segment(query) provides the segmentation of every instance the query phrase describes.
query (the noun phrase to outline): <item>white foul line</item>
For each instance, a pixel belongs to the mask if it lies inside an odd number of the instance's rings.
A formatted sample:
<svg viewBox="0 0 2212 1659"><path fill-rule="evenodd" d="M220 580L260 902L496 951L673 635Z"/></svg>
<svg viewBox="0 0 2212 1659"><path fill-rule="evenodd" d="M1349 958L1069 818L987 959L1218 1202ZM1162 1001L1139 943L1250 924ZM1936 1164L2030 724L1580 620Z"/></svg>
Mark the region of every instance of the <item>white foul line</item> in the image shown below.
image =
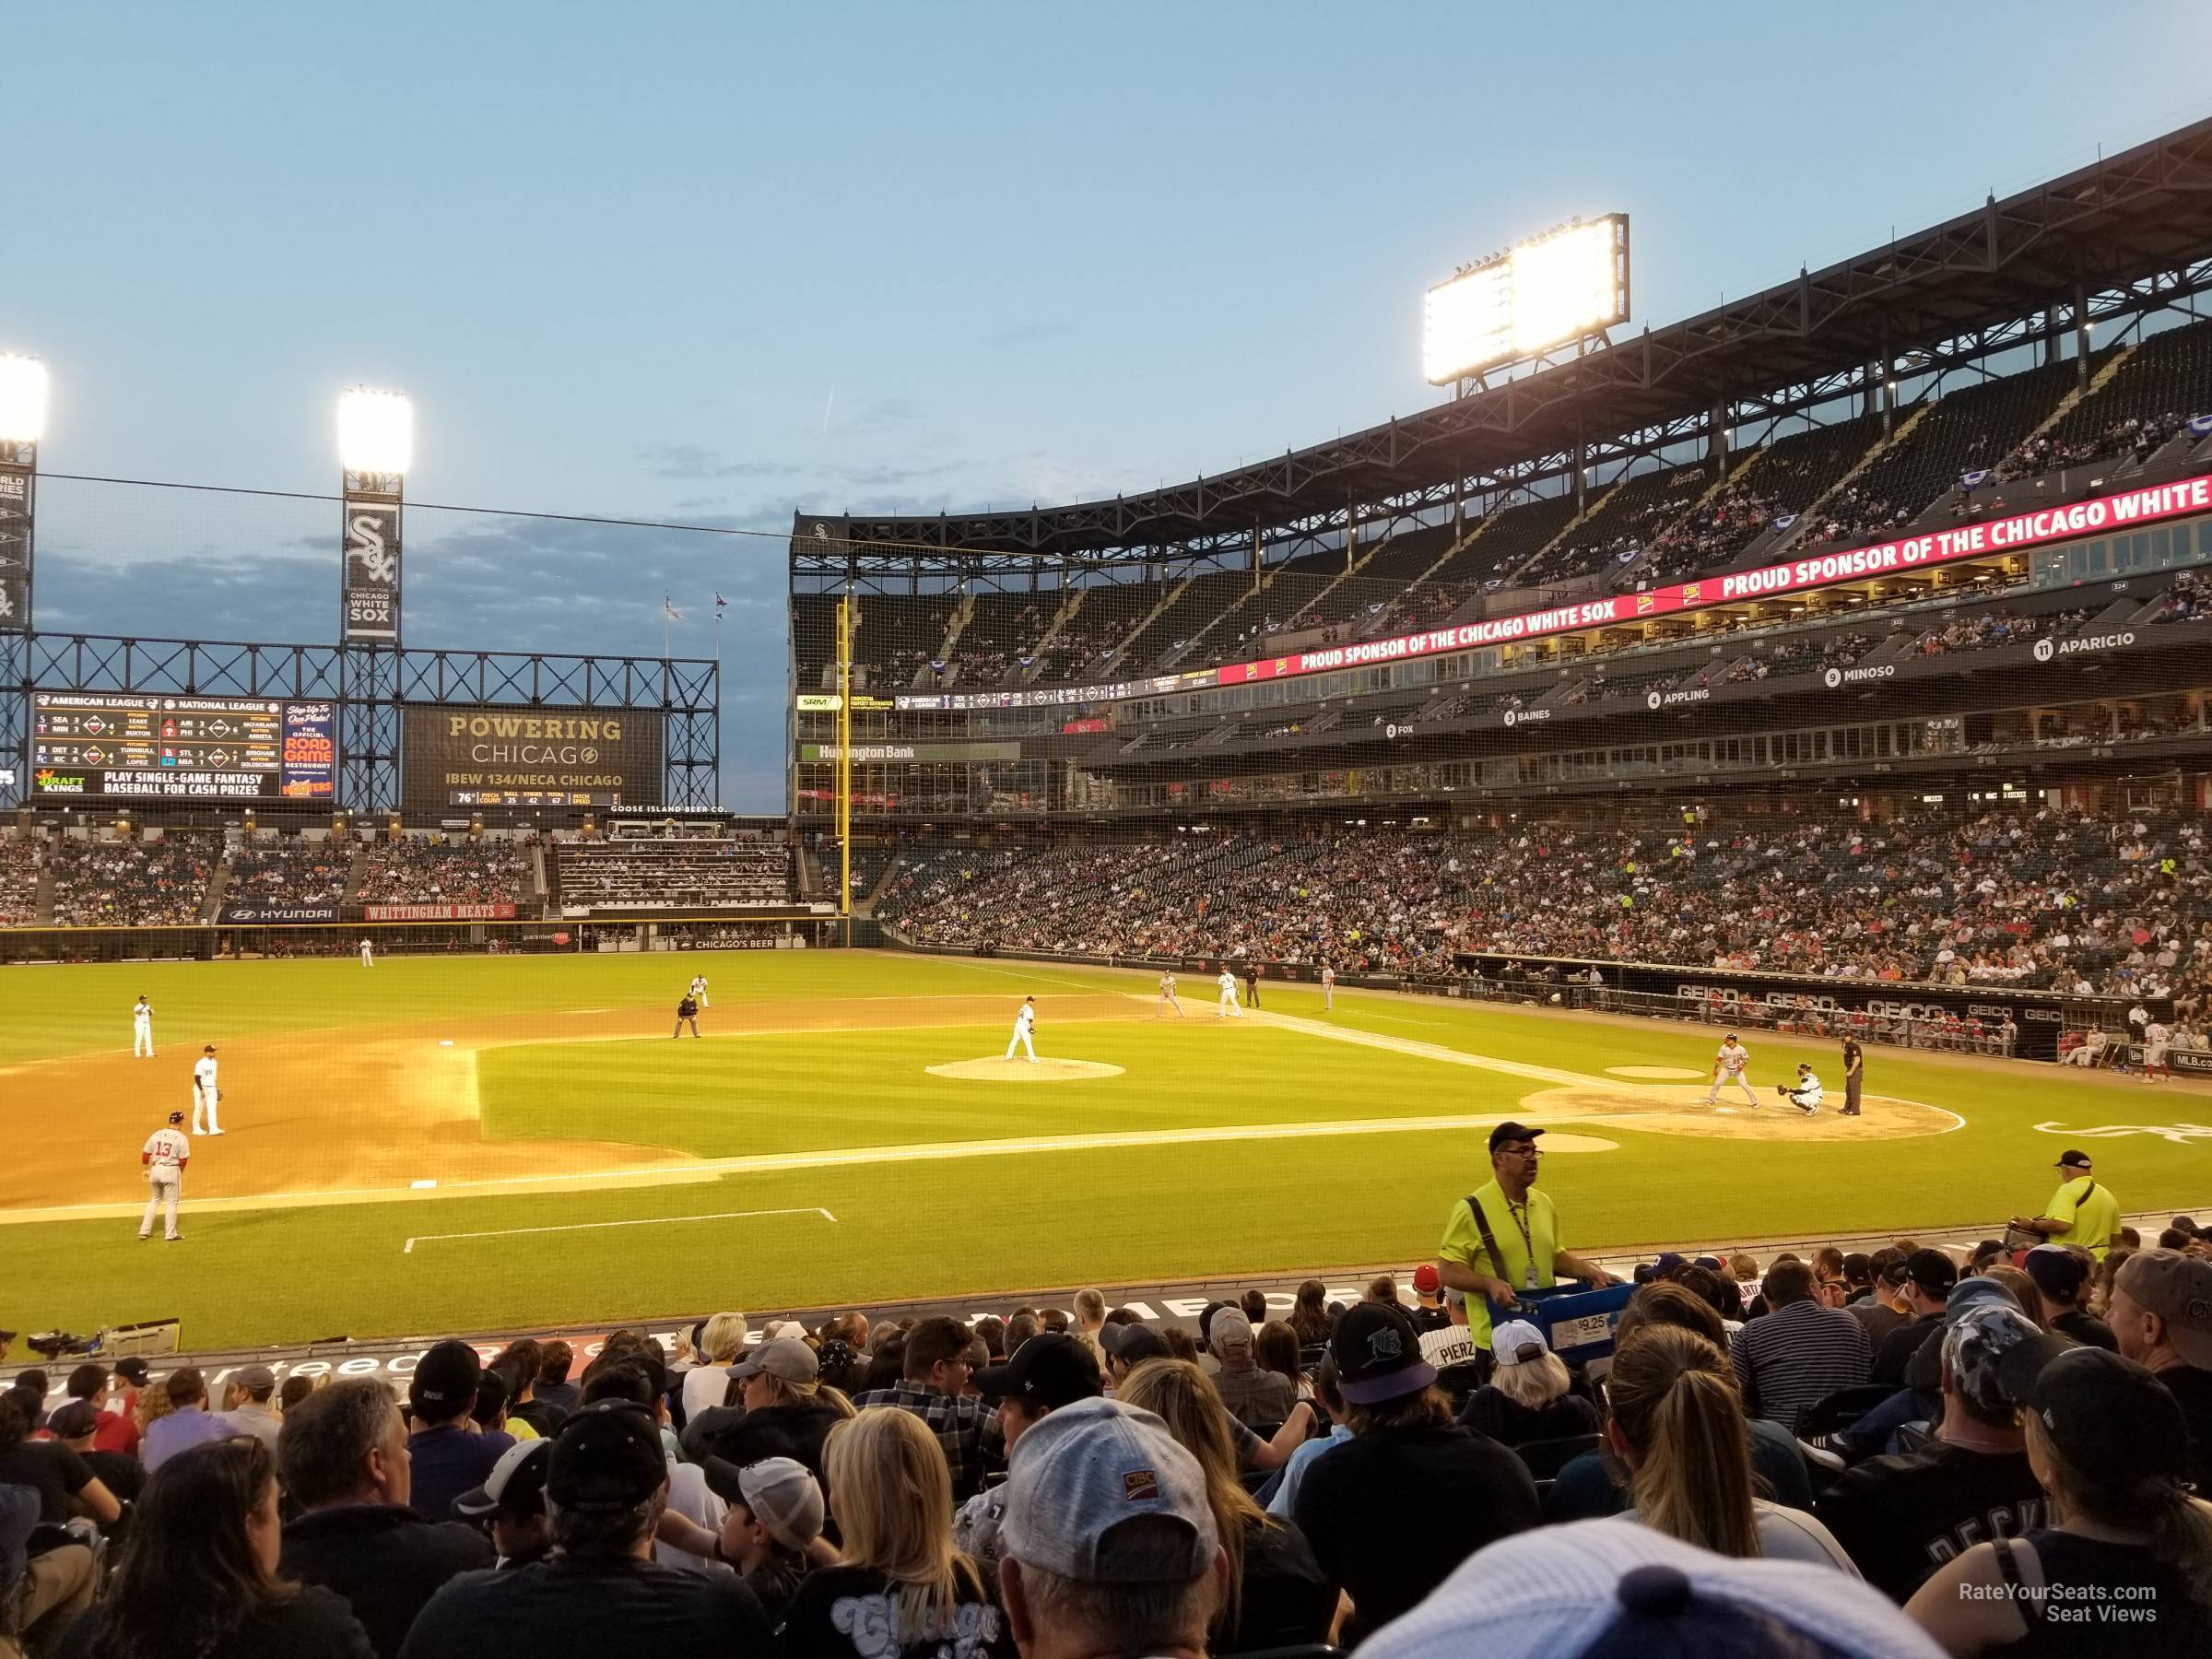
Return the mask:
<svg viewBox="0 0 2212 1659"><path fill-rule="evenodd" d="M417 1242L450 1241L653 1225L657 1226L697 1221L799 1214L817 1214L834 1223L837 1218L829 1211L817 1206L790 1208L782 1208L521 1228L407 1237L402 1253L411 1253Z"/></svg>

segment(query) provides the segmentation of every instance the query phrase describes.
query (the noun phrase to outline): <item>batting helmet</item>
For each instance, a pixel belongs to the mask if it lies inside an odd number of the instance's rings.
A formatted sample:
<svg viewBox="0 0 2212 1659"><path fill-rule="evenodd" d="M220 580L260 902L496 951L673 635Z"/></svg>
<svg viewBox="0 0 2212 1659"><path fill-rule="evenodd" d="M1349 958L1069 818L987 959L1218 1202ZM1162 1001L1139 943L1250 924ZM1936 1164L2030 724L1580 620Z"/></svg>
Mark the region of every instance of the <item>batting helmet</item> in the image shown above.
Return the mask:
<svg viewBox="0 0 2212 1659"><path fill-rule="evenodd" d="M182 1111L172 1111L168 1116L167 1122L173 1125L183 1122L184 1115Z"/></svg>

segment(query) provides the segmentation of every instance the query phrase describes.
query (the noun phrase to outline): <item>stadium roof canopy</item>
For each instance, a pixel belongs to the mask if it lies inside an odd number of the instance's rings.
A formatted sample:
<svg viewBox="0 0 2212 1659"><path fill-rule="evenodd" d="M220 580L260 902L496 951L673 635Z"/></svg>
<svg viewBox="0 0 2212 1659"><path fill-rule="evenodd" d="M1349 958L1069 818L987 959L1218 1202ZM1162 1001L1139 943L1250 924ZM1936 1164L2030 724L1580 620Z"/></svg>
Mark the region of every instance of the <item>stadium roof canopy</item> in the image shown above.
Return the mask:
<svg viewBox="0 0 2212 1659"><path fill-rule="evenodd" d="M1499 474L1615 434L1664 427L1792 386L1813 385L1897 360L1901 353L2003 326L2056 304L2067 307L2212 257L2212 120L2204 121L1841 263L1682 322L1599 347L1421 412L1262 463L1139 495L1026 512L865 518L795 512L792 550L796 563L911 559L923 550L1080 559L1147 547L1225 547L1267 530Z"/></svg>

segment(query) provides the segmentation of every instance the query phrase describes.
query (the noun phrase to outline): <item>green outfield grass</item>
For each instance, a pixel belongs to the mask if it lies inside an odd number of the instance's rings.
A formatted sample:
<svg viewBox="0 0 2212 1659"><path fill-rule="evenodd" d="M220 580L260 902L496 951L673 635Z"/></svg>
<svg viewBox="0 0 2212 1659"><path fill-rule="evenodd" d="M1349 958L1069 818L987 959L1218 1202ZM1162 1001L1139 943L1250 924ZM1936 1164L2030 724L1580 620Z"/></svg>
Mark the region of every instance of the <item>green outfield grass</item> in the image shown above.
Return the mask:
<svg viewBox="0 0 2212 1659"><path fill-rule="evenodd" d="M1102 1282L1240 1275L1428 1256L1453 1199L1488 1178L1479 1133L1430 1130L1361 1136L1073 1149L735 1174L677 1184L548 1195L443 1197L194 1215L187 1188L185 1245L137 1244L132 1222L103 1218L1 1227L0 1324L26 1331L180 1315L191 1346L547 1324L726 1306L758 1309ZM1132 975L857 952L636 957L394 959L367 972L350 961L29 969L0 973L0 1065L127 1046L131 998L151 995L166 1043L298 1030L307 1041L465 1015L535 1015L528 1041L478 1056L487 1174L513 1141L585 1137L724 1159L830 1148L1382 1117L1513 1115L1540 1082L1257 1024L1218 1025L1197 986L1188 1024L1055 1021L1053 998L1071 993L1149 991ZM1550 1158L1543 1172L1576 1248L1992 1223L2046 1198L2064 1136L2035 1129L2206 1122L2212 1102L2195 1088L2120 1088L2025 1065L1950 1065L1871 1049L1869 1089L1959 1112L1966 1127L1930 1138L1819 1145L1700 1139L1591 1125L1618 1151ZM1001 1052L1006 1023L644 1041L567 1041L571 1014L668 1004L695 968L713 982L707 1030L779 998L819 1015L824 1003L914 995L1040 996L1042 1052L1123 1066L1116 1077L1052 1085L936 1079L924 1066ZM1712 1032L1422 999L1342 994L1329 1022L1448 1049L1589 1074L1622 1065L1704 1068ZM2212 1149L2142 1134L2093 1139L2100 1175L2132 1211L2212 1199ZM1755 1040L1755 1075L1770 1085L1804 1057L1833 1069L1830 1047L1771 1037ZM0 1071L14 1135L73 1134L56 1101L28 1101ZM1321 1018L1318 994L1268 985L1268 1010ZM375 1102L329 1101L333 1135ZM135 1145L85 1147L85 1158L135 1161ZM665 1225L514 1232L657 1219Z"/></svg>

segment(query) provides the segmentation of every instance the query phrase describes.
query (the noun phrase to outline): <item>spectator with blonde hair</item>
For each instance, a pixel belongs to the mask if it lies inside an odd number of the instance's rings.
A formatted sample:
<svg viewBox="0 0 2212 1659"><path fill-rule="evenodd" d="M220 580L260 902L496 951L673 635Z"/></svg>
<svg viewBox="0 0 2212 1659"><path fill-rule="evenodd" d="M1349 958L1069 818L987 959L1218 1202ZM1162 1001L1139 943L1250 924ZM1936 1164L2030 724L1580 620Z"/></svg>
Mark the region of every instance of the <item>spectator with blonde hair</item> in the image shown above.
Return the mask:
<svg viewBox="0 0 2212 1659"><path fill-rule="evenodd" d="M1500 1324L1491 1334L1495 1366L1491 1381L1473 1394L1458 1418L1461 1424L1511 1446L1598 1433L1598 1417L1594 1404L1571 1393L1572 1380L1565 1362L1550 1351L1540 1330L1529 1322L1515 1320Z"/></svg>
<svg viewBox="0 0 2212 1659"><path fill-rule="evenodd" d="M1016 1646L974 1561L956 1548L953 1536L953 1485L944 1449L923 1419L906 1409L865 1408L832 1430L827 1446L830 1507L842 1538L841 1561L809 1573L794 1597L782 1636L785 1659L936 1659L940 1652L956 1652L971 1659L1014 1659Z"/></svg>
<svg viewBox="0 0 2212 1659"><path fill-rule="evenodd" d="M1733 1558L1766 1556L1833 1565L1857 1577L1857 1571L1824 1526L1805 1512L1770 1503L1755 1496L1748 1434L1728 1357L1714 1343L1679 1327L1657 1326L1640 1333L1617 1351L1606 1380L1611 1416L1604 1432L1608 1446L1630 1469L1633 1518L1683 1541Z"/></svg>
<svg viewBox="0 0 2212 1659"><path fill-rule="evenodd" d="M1221 1654L1324 1641L1337 1603L1335 1588L1322 1572L1304 1536L1289 1522L1266 1512L1241 1483L1227 1411L1210 1380L1195 1364L1161 1359L1138 1365L1116 1394L1120 1404L1153 1413L1201 1467L1220 1547L1230 1561L1227 1584L1210 1651Z"/></svg>
<svg viewBox="0 0 2212 1659"><path fill-rule="evenodd" d="M731 1366L744 1350L749 1328L746 1316L738 1312L721 1312L712 1316L700 1325L694 1346L698 1356L695 1365L683 1374L681 1394L683 1411L687 1421L694 1415L727 1404Z"/></svg>

